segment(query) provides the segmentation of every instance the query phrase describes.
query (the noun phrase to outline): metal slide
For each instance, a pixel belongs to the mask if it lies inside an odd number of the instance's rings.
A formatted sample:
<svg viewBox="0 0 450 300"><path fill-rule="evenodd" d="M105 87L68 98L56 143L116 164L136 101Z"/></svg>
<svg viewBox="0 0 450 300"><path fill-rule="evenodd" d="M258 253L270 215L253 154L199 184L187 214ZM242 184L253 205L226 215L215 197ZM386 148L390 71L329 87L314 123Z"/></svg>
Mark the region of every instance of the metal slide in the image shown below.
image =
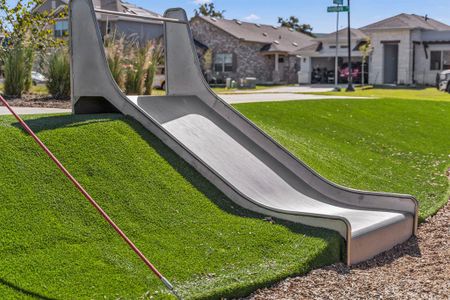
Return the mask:
<svg viewBox="0 0 450 300"><path fill-rule="evenodd" d="M144 96L128 97L118 88L109 71L93 6L91 0L71 0L70 7L72 99L74 114L110 112L116 111L133 117L166 144L235 202L244 208L263 214L312 226L335 230L345 239L347 247L347 264L354 264L368 259L405 241L416 232L418 205L413 196L359 191L339 186L325 179L299 160L210 90L201 73L186 14L182 9L172 9L167 11L164 18L157 19L165 24L166 83L167 97L150 97ZM107 12L118 16L122 13Z"/></svg>

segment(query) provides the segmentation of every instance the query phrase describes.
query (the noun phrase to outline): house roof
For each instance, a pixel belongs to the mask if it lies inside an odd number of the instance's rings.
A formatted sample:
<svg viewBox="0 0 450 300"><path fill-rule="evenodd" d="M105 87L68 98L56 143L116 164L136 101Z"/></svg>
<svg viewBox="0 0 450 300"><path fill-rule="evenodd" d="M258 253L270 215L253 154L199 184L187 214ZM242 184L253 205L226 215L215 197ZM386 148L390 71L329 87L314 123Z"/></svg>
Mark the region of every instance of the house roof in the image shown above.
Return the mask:
<svg viewBox="0 0 450 300"><path fill-rule="evenodd" d="M427 43L450 43L450 30L448 31L441 31L429 30L425 30L423 31L422 32L422 42Z"/></svg>
<svg viewBox="0 0 450 300"><path fill-rule="evenodd" d="M370 38L360 29L351 28L350 31L352 40L358 40L356 41L366 40ZM316 39L325 42L335 42L336 38L336 32L335 32L328 34ZM338 31L339 36L339 40L347 40L347 35L348 27L342 29Z"/></svg>
<svg viewBox="0 0 450 300"><path fill-rule="evenodd" d="M92 0L95 8L110 9L121 12L140 16L159 17L163 17L156 13L146 9L139 7L134 4L121 0ZM60 0L64 5L68 5L69 0ZM32 10L35 11L42 5L39 5ZM56 10L60 10L59 6Z"/></svg>
<svg viewBox="0 0 450 300"><path fill-rule="evenodd" d="M154 12L149 10L121 0L119 0L119 10L121 10L121 12L128 13L141 16L158 17L162 17L162 16Z"/></svg>
<svg viewBox="0 0 450 300"><path fill-rule="evenodd" d="M417 29L436 30L440 31L445 30L450 30L450 26L448 25L426 16L418 16L420 15L402 13L402 14L397 15L380 21L366 26L361 28L361 30L373 30L396 29Z"/></svg>
<svg viewBox="0 0 450 300"><path fill-rule="evenodd" d="M198 16L194 18L199 18L228 33L236 38L245 41L266 44L261 51L268 52L292 52L298 49L304 45L310 43L314 38L307 35L285 27L280 27L268 25L243 22L236 20L217 19L210 17Z"/></svg>
<svg viewBox="0 0 450 300"><path fill-rule="evenodd" d="M302 47L298 49L295 53L300 54L306 53L317 52L321 50L324 43L330 44L335 44L336 38L336 32L332 32L334 33L327 34L313 40L306 44ZM351 28L350 33L351 31L351 38L354 44L356 41L356 46L354 50L358 49L360 44L368 40L369 38L363 31L359 29ZM339 42L347 41L347 27L338 31L339 35Z"/></svg>

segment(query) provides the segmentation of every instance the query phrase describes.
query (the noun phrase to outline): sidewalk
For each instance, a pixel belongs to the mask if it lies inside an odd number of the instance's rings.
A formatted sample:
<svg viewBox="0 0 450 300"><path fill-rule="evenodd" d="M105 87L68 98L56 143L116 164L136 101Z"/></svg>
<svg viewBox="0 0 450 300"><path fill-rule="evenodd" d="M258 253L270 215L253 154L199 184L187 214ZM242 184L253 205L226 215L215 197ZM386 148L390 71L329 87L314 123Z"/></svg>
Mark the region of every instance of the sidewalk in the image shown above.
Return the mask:
<svg viewBox="0 0 450 300"><path fill-rule="evenodd" d="M50 114L67 113L71 113L70 109L47 108L34 107L13 107L14 110L20 115L25 115L46 114ZM7 108L3 106L0 106L0 115L9 115L11 114Z"/></svg>
<svg viewBox="0 0 450 300"><path fill-rule="evenodd" d="M361 97L335 96L329 96L306 94L284 93L266 93L256 93L234 94L222 94L218 95L228 103L232 104L243 103L268 102L291 101L318 100L344 99L367 99L369 98Z"/></svg>

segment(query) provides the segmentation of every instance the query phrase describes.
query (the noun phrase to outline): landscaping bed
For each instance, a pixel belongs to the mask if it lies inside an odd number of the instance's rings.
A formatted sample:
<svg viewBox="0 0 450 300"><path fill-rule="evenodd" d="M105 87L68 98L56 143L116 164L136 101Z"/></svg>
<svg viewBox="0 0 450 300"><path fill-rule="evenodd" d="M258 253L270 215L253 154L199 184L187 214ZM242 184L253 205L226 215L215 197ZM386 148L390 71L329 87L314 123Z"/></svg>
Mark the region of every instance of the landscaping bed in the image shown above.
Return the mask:
<svg viewBox="0 0 450 300"><path fill-rule="evenodd" d="M341 263L310 272L307 276L297 277L285 280L271 288L258 291L247 300L316 299L447 299L450 294L450 204L446 205L438 214L427 219L419 228L417 238L410 239L407 243L400 245L389 251L380 255L369 261L350 268Z"/></svg>
<svg viewBox="0 0 450 300"><path fill-rule="evenodd" d="M46 108L50 108L71 109L71 103L70 99L56 99L50 96L42 95L36 95L28 94L18 98L5 97L8 102L11 106L18 107L31 107ZM0 102L0 106L2 105Z"/></svg>

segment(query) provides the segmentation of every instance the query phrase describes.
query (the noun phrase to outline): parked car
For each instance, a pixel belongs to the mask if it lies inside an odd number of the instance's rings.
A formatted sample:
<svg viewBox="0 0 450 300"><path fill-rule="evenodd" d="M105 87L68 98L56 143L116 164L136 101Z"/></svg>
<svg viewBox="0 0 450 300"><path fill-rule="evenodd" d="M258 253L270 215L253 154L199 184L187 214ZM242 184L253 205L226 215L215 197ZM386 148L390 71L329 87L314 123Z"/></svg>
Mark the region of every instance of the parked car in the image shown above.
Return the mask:
<svg viewBox="0 0 450 300"><path fill-rule="evenodd" d="M450 93L450 70L446 70L438 74L437 79L437 88L441 91L446 91Z"/></svg>
<svg viewBox="0 0 450 300"><path fill-rule="evenodd" d="M166 83L165 72L165 66L159 66L157 69L154 80L153 85L154 88L163 89L164 91Z"/></svg>
<svg viewBox="0 0 450 300"><path fill-rule="evenodd" d="M362 83L362 65L361 61L356 63L352 63L352 78L354 83ZM348 82L349 71L349 67L348 63L344 63L341 67L339 72L339 76L340 82ZM367 84L368 80L368 66L366 63L364 66L364 75L365 81Z"/></svg>
<svg viewBox="0 0 450 300"><path fill-rule="evenodd" d="M41 84L45 84L48 81L46 77L40 73L33 71L31 73L32 81L33 85Z"/></svg>

